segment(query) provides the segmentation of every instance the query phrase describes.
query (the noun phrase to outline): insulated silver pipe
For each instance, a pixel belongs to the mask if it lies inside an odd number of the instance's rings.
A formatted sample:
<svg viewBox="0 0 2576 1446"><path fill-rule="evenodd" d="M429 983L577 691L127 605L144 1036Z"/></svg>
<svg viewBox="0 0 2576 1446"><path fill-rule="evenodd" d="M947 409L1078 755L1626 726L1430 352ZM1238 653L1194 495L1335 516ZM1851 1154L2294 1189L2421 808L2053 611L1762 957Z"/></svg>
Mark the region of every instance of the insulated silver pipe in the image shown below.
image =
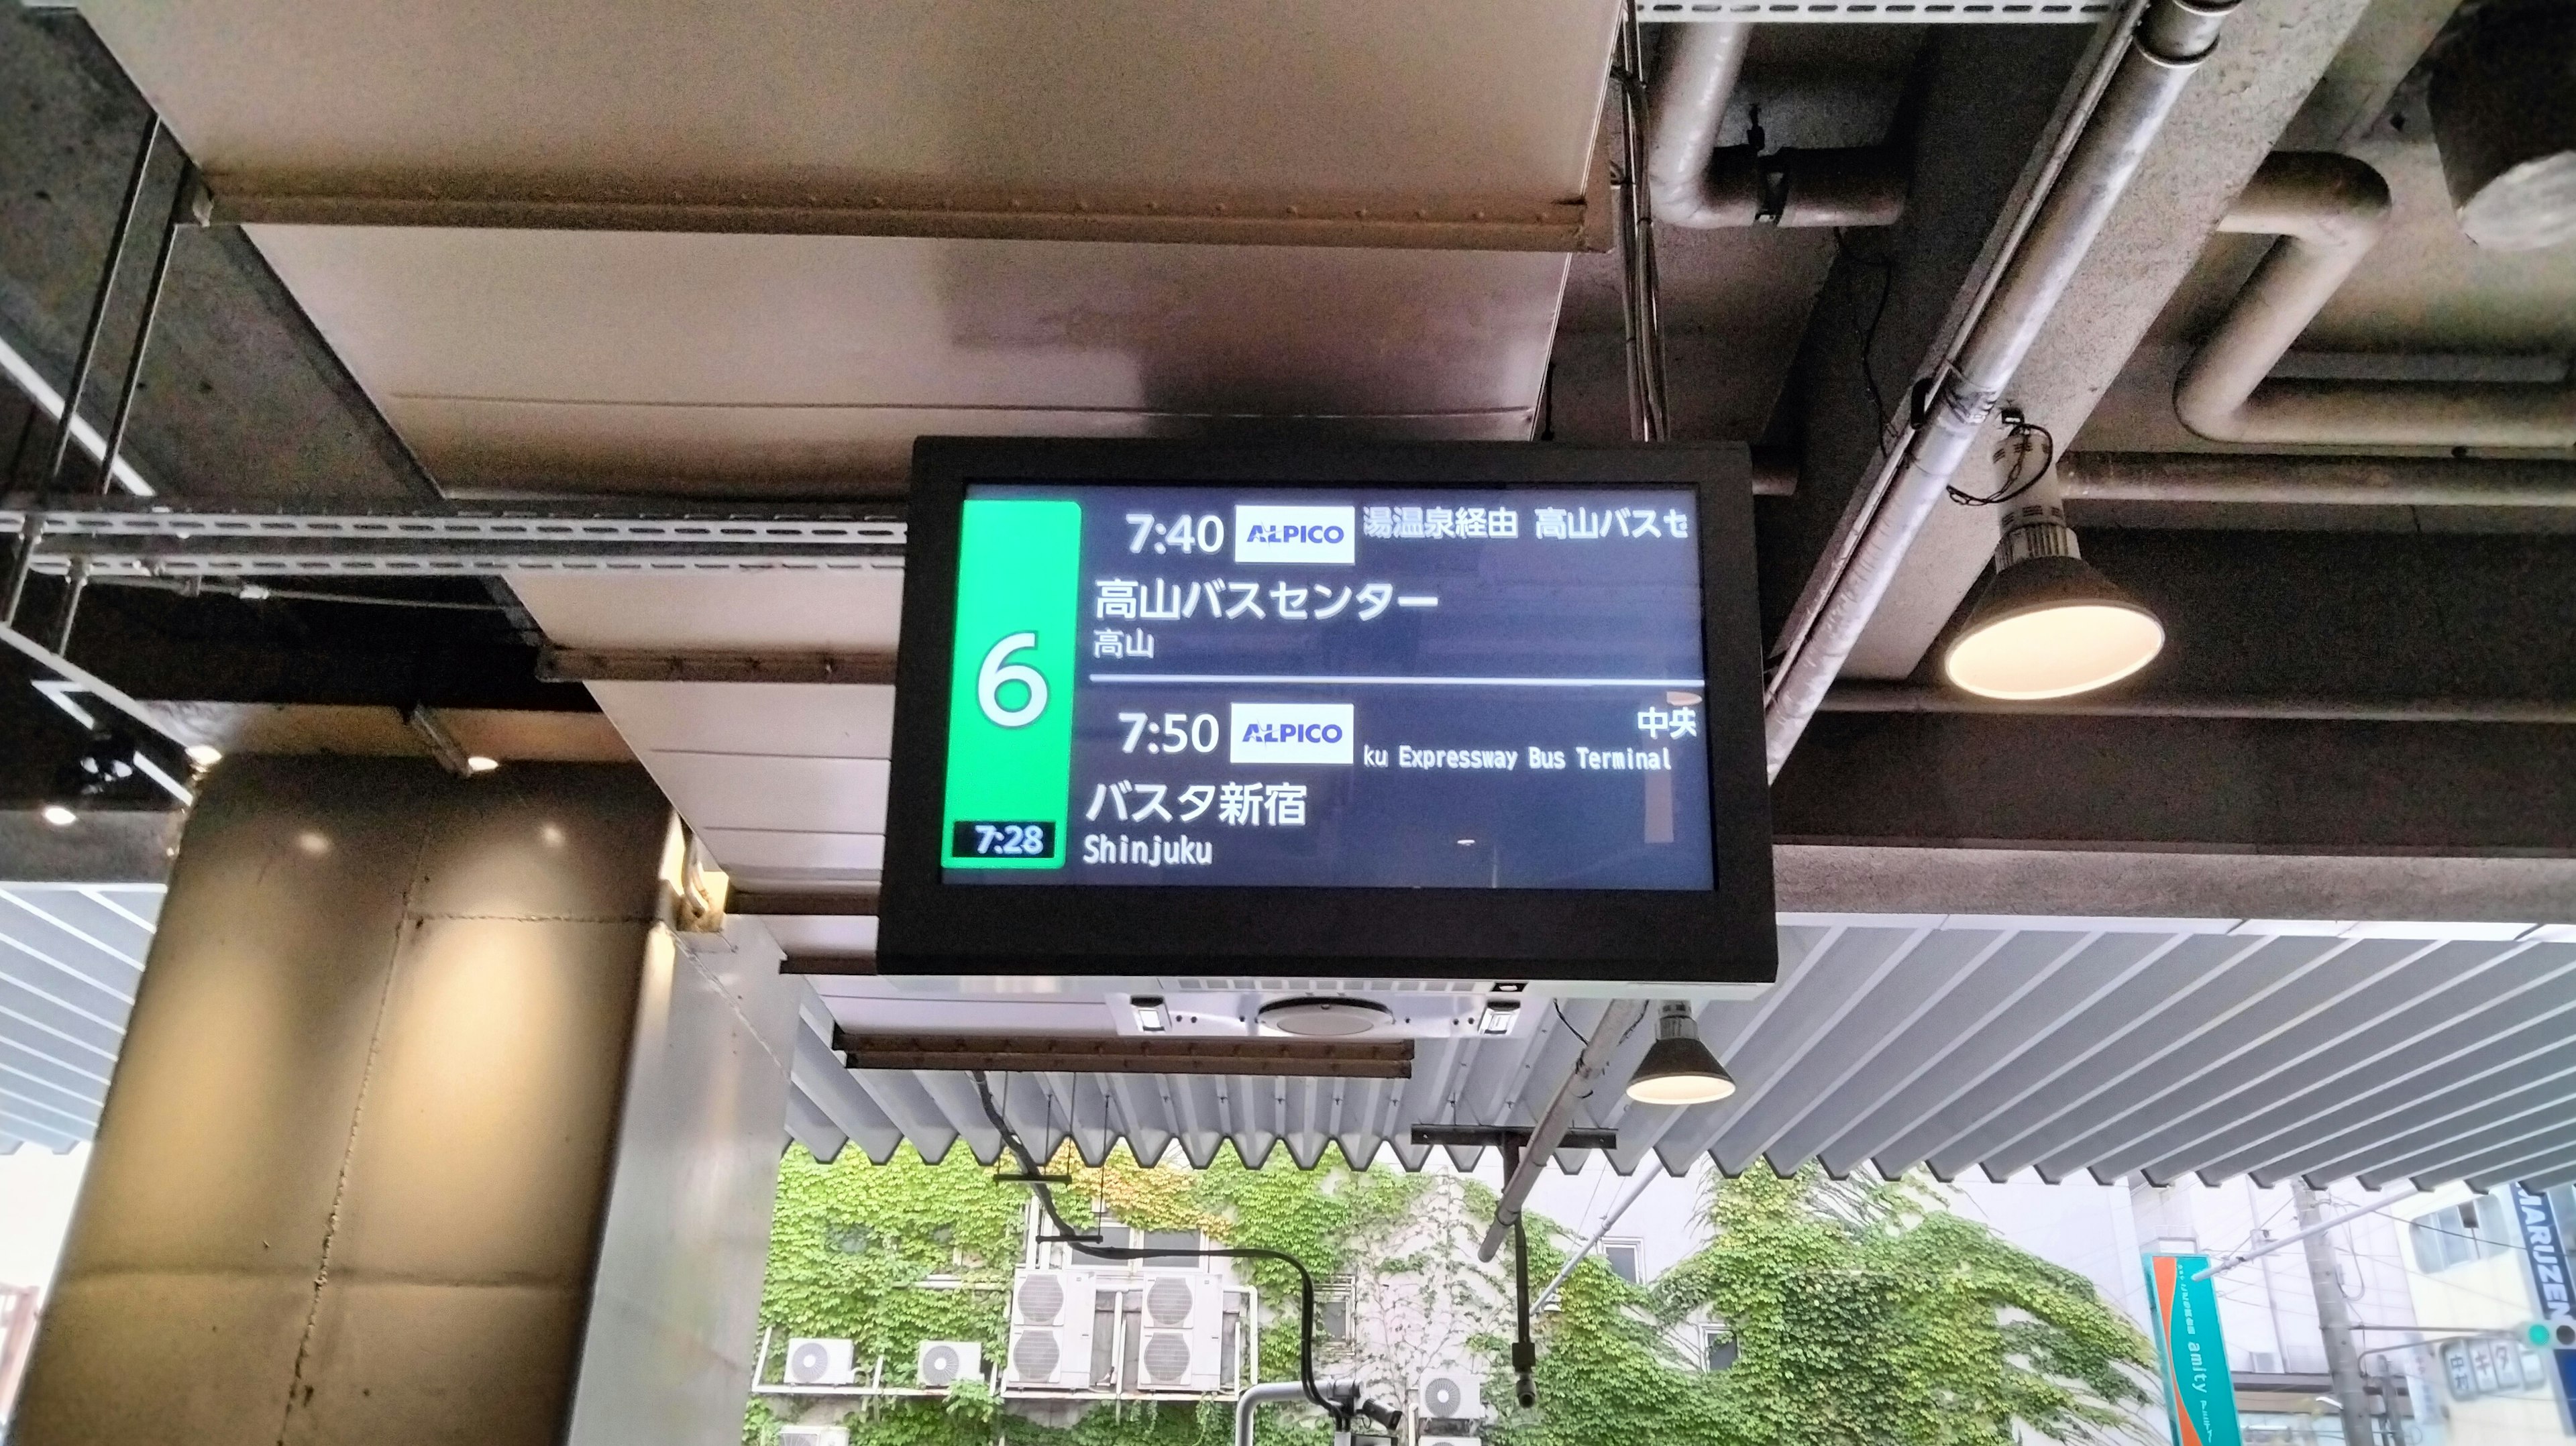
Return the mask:
<svg viewBox="0 0 2576 1446"><path fill-rule="evenodd" d="M1570 1128L1576 1107L1589 1095L1629 1034L1645 1019L1651 1001L1617 998L1608 1005L1569 1073L1535 1123L1514 1170L1506 1180L1495 1207L1495 1216L1479 1246L1478 1260L1491 1261L1521 1214L1523 1205L1549 1159Z"/></svg>
<svg viewBox="0 0 2576 1446"><path fill-rule="evenodd" d="M1893 154L1880 149L1783 151L1758 157L1750 146L1717 147L1719 128L1751 41L1752 24L1721 21L1666 26L1651 101L1651 136L1646 167L1654 214L1668 223L1695 228L1730 228L1769 224L1787 227L1859 227L1891 225L1902 216L1907 185Z"/></svg>
<svg viewBox="0 0 2576 1446"><path fill-rule="evenodd" d="M1780 639L1782 660L1765 700L1767 768L1775 778L1883 598L1925 520L1975 447L1983 428L2098 237L2192 75L2215 47L2221 26L2238 0L2152 0L2130 37L2058 175L1951 361L1935 377L1922 424L1910 433L1874 496L1861 500L1809 582Z"/></svg>
<svg viewBox="0 0 2576 1446"><path fill-rule="evenodd" d="M2268 378L2271 372L2380 239L2391 205L2387 183L2367 162L2334 153L2280 153L2267 158L2219 226L2221 233L2279 236L2218 327L2181 371L2175 393L2176 414L2193 433L2217 441L2302 445L2443 446L2547 449L2576 447L2576 384L2426 383Z"/></svg>

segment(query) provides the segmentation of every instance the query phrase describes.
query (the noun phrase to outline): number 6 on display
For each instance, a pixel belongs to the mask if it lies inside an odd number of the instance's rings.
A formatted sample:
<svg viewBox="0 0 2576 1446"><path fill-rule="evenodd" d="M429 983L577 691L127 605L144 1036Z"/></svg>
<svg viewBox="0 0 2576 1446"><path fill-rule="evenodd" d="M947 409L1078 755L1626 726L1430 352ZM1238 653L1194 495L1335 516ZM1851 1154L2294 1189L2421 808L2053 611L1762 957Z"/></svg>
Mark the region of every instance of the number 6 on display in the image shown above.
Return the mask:
<svg viewBox="0 0 2576 1446"><path fill-rule="evenodd" d="M1049 700L1046 681L1036 669L1024 663L1009 663L1004 660L1016 653L1036 647L1038 640L1036 632L1023 631L1002 637L987 653L978 672L977 695L982 712L992 723L1004 728L1021 728L1033 722L1043 713ZM1028 696L1018 708L1005 708L998 693L1003 684L1016 682L1024 687Z"/></svg>

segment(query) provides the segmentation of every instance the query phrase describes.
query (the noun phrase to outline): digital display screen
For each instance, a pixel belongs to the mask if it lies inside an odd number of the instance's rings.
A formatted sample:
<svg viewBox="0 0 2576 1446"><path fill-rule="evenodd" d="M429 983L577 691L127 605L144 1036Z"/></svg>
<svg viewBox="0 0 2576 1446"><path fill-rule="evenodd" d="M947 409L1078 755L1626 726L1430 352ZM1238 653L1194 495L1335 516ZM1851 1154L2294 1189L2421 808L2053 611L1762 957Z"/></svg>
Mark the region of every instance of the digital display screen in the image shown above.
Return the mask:
<svg viewBox="0 0 2576 1446"><path fill-rule="evenodd" d="M1690 486L1312 487L968 482L959 527L939 868L948 884L1705 891L1714 887L1698 497Z"/></svg>

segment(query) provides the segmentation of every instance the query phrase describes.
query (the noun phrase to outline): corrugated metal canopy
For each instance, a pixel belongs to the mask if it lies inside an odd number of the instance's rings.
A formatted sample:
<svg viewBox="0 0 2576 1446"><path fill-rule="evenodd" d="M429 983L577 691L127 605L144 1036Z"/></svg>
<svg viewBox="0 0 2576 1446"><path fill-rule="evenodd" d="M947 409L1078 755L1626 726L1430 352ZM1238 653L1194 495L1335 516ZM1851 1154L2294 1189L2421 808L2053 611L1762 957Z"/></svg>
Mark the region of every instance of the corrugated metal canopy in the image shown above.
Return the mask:
<svg viewBox="0 0 2576 1446"><path fill-rule="evenodd" d="M1704 1152L1731 1173L1765 1159L1783 1170L1814 1159L1827 1169L2067 1176L2337 1181L2576 1180L2576 933L2564 926L1812 915L1783 917L1783 983L1758 997L1705 1004L1700 1028L1741 1084L1732 1100L1686 1109L1631 1106L1618 1090L1649 1042L1640 1028L1575 1123L1618 1131L1615 1166L1628 1172L1649 1154L1676 1173ZM1527 1124L1560 1085L1605 1001L1568 997L1532 1010L1536 1023L1512 1038L1423 1038L1410 1081L1018 1074L993 1078L1015 1132L1047 1154L1069 1141L1094 1163L1122 1140L1149 1161L1172 1149L1203 1165L1227 1142L1255 1163L1279 1149L1306 1167L1335 1142L1356 1163L1387 1149L1411 1169L1430 1153L1408 1138L1414 1124ZM981 1160L999 1149L970 1077L964 1073L855 1070L856 1090L815 1104L876 1160L907 1140L934 1158L961 1141ZM817 979L843 1028L932 1007L881 980ZM1040 1006L1053 1015L1038 1028L1109 1027L1105 1003L986 999L939 1003L961 1029Z"/></svg>
<svg viewBox="0 0 2576 1446"><path fill-rule="evenodd" d="M26 1142L61 1151L93 1137L164 891L159 885L82 885L47 883L0 883L0 1153Z"/></svg>

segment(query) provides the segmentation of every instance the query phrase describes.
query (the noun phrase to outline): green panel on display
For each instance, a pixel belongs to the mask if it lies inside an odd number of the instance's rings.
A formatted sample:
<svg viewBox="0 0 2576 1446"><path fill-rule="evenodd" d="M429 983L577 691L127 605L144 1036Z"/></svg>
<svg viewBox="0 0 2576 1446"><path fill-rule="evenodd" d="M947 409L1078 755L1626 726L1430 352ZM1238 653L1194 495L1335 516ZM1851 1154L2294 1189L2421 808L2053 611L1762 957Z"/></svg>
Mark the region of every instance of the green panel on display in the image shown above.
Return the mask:
<svg viewBox="0 0 2576 1446"><path fill-rule="evenodd" d="M973 500L965 503L960 537L954 659L943 827L944 867L967 869L1062 869L1069 798L1082 514L1080 503L1066 500Z"/></svg>

